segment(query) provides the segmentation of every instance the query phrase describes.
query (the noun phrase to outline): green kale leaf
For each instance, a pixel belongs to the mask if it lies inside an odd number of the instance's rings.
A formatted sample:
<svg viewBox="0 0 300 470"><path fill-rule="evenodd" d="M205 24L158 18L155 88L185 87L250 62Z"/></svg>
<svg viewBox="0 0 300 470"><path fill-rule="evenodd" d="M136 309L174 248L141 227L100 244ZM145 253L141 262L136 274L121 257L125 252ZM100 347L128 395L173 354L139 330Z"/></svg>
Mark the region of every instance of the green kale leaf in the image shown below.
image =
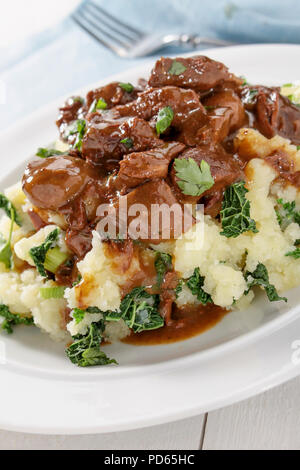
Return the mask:
<svg viewBox="0 0 300 470"><path fill-rule="evenodd" d="M157 274L157 286L160 287L162 283L165 274L172 269L172 256L168 254L160 252L157 252L155 260L155 267Z"/></svg>
<svg viewBox="0 0 300 470"><path fill-rule="evenodd" d="M60 230L57 228L51 232L46 238L44 243L39 246L31 248L29 251L30 256L35 264L37 269L41 276L48 277L44 266L46 255L48 251L56 246Z"/></svg>
<svg viewBox="0 0 300 470"><path fill-rule="evenodd" d="M4 320L1 325L1 328L7 332L8 334L12 334L13 332L13 327L20 324L28 325L33 325L34 323L33 319L32 317L28 317L22 316L18 314L12 314L7 306L1 303L0 308L0 316L4 318Z"/></svg>
<svg viewBox="0 0 300 470"><path fill-rule="evenodd" d="M287 298L279 296L276 289L274 285L270 284L268 271L264 264L259 263L256 268L254 272L247 271L245 275L245 279L248 286L248 290L244 293L247 294L251 288L255 286L259 286L263 287L268 297L271 302L275 301L279 301L283 300L283 301L287 302Z"/></svg>
<svg viewBox="0 0 300 470"><path fill-rule="evenodd" d="M212 303L212 299L210 295L203 290L203 287L205 278L200 275L200 269L196 268L194 271L193 275L188 279L186 283L188 287L191 291L193 295L197 296L197 298L203 305L207 305L208 303Z"/></svg>
<svg viewBox="0 0 300 470"><path fill-rule="evenodd" d="M245 182L241 182L235 183L226 189L222 205L221 216L223 230L220 234L229 238L235 238L244 232L251 231L254 233L258 232L255 221L250 216L250 201L246 198L246 194L248 191L245 186Z"/></svg>

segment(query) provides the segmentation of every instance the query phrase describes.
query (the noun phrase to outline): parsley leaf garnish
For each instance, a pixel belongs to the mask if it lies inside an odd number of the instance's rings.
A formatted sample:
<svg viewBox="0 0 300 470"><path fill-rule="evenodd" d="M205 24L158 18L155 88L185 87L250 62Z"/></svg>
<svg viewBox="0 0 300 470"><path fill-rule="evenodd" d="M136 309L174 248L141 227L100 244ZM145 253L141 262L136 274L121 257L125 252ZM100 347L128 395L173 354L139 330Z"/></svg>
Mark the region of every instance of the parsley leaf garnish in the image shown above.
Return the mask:
<svg viewBox="0 0 300 470"><path fill-rule="evenodd" d="M194 159L190 158L188 159L183 158L179 159L175 159L174 164L176 175L178 179L177 183L179 187L185 195L199 196L214 185L214 180L211 174L210 167L206 161L202 160L200 166L197 163Z"/></svg>
<svg viewBox="0 0 300 470"><path fill-rule="evenodd" d="M158 135L159 135L165 132L170 126L171 125L174 118L174 113L171 107L167 106L159 111L156 124L156 130Z"/></svg>
<svg viewBox="0 0 300 470"><path fill-rule="evenodd" d="M186 283L188 287L191 291L193 295L197 296L197 298L203 305L207 305L208 303L212 303L212 299L210 294L206 293L203 289L204 282L205 278L200 275L200 269L196 268L194 271L193 275L188 279Z"/></svg>
<svg viewBox="0 0 300 470"><path fill-rule="evenodd" d="M82 140L84 136L86 128L86 124L85 120L81 119L78 119L73 123L69 126L69 130L68 134L71 135L77 134L74 146L77 150L81 151L82 147Z"/></svg>
<svg viewBox="0 0 300 470"><path fill-rule="evenodd" d="M168 74L173 75L177 75L177 76L182 74L188 69L182 63L175 60L172 63L171 67L168 72Z"/></svg>
<svg viewBox="0 0 300 470"><path fill-rule="evenodd" d="M41 276L47 277L47 274L44 265L47 253L51 249L55 247L59 234L59 229L57 228L50 233L46 238L44 243L39 246L31 248L29 251L30 256L35 264L37 269Z"/></svg>
<svg viewBox="0 0 300 470"><path fill-rule="evenodd" d="M36 157L37 156L41 158L47 158L53 156L60 155L64 155L65 153L55 149L39 148L38 149L36 153Z"/></svg>
<svg viewBox="0 0 300 470"><path fill-rule="evenodd" d="M132 148L134 145L134 143L132 139L130 138L125 138L121 140L120 143L124 144L127 148L128 149Z"/></svg>
<svg viewBox="0 0 300 470"><path fill-rule="evenodd" d="M0 314L4 319L4 320L1 325L1 328L7 332L8 334L12 334L13 332L13 326L14 326L21 324L28 325L33 325L34 322L32 317L28 317L22 316L18 314L12 314L7 306L1 303L0 308Z"/></svg>
<svg viewBox="0 0 300 470"><path fill-rule="evenodd" d="M165 253L159 252L157 252L155 260L155 267L157 274L157 286L160 287L162 283L164 276L166 272L172 269L172 259L171 255Z"/></svg>
<svg viewBox="0 0 300 470"><path fill-rule="evenodd" d="M269 275L267 269L264 264L260 263L259 262L254 272L247 271L245 275L245 279L247 283L248 287L248 292L247 290L246 295L253 286L259 286L263 287L268 297L271 302L283 300L283 301L287 302L287 298L279 296L276 289L274 285L270 284L269 279Z"/></svg>
<svg viewBox="0 0 300 470"><path fill-rule="evenodd" d="M17 224L17 225L21 226L22 224L21 219L19 216L15 207L7 197L1 193L0 194L0 209L3 209L8 217L12 219L12 217Z"/></svg>
<svg viewBox="0 0 300 470"><path fill-rule="evenodd" d="M245 186L245 182L241 182L235 183L226 189L222 205L221 216L223 230L220 234L229 238L235 238L244 232L251 231L254 233L258 232L255 221L250 216L250 201L246 198L246 194L248 191Z"/></svg>
<svg viewBox="0 0 300 470"><path fill-rule="evenodd" d="M119 83L119 85L122 89L128 93L132 93L134 89L134 86L130 83Z"/></svg>
<svg viewBox="0 0 300 470"><path fill-rule="evenodd" d="M111 312L105 314L105 321L116 321L123 319L128 327L134 331L134 333L139 333L143 331L157 329L164 326L164 321L158 312L159 296L157 295L149 294L144 287L138 287L133 289L130 293L125 296L121 303L119 312Z"/></svg>
<svg viewBox="0 0 300 470"><path fill-rule="evenodd" d="M109 359L104 352L100 350L100 345L103 339L104 324L103 319L99 322L91 324L86 335L78 335L73 337L74 341L66 350L66 353L72 363L77 365L80 367L85 367L105 365L114 363L114 365L118 363L113 359Z"/></svg>

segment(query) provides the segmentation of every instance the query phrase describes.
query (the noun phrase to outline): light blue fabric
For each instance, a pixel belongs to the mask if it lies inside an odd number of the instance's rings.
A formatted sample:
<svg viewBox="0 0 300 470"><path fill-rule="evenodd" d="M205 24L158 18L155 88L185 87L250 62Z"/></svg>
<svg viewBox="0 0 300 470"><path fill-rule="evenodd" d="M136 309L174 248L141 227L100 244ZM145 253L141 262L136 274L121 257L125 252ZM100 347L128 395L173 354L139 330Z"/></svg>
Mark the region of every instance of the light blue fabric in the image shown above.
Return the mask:
<svg viewBox="0 0 300 470"><path fill-rule="evenodd" d="M71 19L67 19L52 30L34 37L22 44L18 44L6 50L0 50L0 78L6 85L6 105L0 105L0 130L12 124L19 118L62 95L66 95L73 90L140 63L144 59L132 60L120 59L104 48L78 27ZM110 12L123 20L145 31L152 32L190 32L229 39L240 43L275 42L287 42L300 43L300 0L135 0L95 0ZM171 48L163 53L179 53L183 50Z"/></svg>

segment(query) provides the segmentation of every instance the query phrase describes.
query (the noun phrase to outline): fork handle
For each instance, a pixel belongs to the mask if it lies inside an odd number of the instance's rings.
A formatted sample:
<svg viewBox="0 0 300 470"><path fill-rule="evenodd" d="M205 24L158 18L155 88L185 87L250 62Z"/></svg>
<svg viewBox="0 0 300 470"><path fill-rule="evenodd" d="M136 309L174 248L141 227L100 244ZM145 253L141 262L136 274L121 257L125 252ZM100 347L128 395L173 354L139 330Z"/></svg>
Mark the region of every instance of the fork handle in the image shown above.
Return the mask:
<svg viewBox="0 0 300 470"><path fill-rule="evenodd" d="M178 42L183 45L187 45L196 48L200 45L210 45L218 47L224 47L229 46L237 44L236 43L228 41L215 38L201 37L203 36L182 34L178 37Z"/></svg>

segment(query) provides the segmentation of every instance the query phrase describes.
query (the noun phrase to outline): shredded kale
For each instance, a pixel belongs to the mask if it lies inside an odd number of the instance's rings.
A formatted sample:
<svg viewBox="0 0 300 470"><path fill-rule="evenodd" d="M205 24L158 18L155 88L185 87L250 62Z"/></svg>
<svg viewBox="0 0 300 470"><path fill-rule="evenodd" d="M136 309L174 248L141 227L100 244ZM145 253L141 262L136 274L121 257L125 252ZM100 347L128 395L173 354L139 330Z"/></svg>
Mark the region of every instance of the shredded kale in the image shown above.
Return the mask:
<svg viewBox="0 0 300 470"><path fill-rule="evenodd" d="M300 225L300 211L296 211L296 203L295 201L291 202L284 202L283 199L278 199L277 202L281 207L281 210L276 210L277 218L278 221L281 227L286 227L290 222L294 222Z"/></svg>
<svg viewBox="0 0 300 470"><path fill-rule="evenodd" d="M171 107L167 106L159 111L156 124L156 130L158 135L159 135L165 132L171 125L174 118L174 113Z"/></svg>
<svg viewBox="0 0 300 470"><path fill-rule="evenodd" d="M287 302L287 298L279 296L276 289L274 285L270 284L268 271L264 264L260 263L259 262L254 272L247 271L245 275L245 279L247 283L248 289L245 293L246 295L249 291L249 290L255 286L259 286L263 287L268 297L271 302L283 300L283 301Z"/></svg>
<svg viewBox="0 0 300 470"><path fill-rule="evenodd" d="M3 209L8 217L12 219L13 218L17 225L21 226L22 224L20 216L19 216L15 207L8 198L1 193L0 194L0 209Z"/></svg>
<svg viewBox="0 0 300 470"><path fill-rule="evenodd" d="M86 335L78 335L73 338L74 342L66 349L66 353L72 363L77 365L80 367L86 367L113 364L111 363L118 364L114 359L109 359L103 351L101 351L100 346L103 339L104 323L102 319L101 321L91 324Z"/></svg>
<svg viewBox="0 0 300 470"><path fill-rule="evenodd" d="M121 140L120 143L124 144L127 148L128 149L132 148L134 145L134 143L132 139L130 138L125 138Z"/></svg>
<svg viewBox="0 0 300 470"><path fill-rule="evenodd" d="M41 276L47 277L47 274L44 265L46 257L47 252L51 249L55 247L59 234L59 229L57 228L50 233L46 238L44 243L39 246L31 248L29 251L30 256L35 264L37 269Z"/></svg>
<svg viewBox="0 0 300 470"><path fill-rule="evenodd" d="M7 306L1 303L0 308L0 316L4 318L4 320L1 325L1 328L7 332L8 334L12 334L13 332L13 327L20 324L28 325L33 325L33 319L32 317L28 317L22 316L18 314L12 314Z"/></svg>
<svg viewBox="0 0 300 470"><path fill-rule="evenodd" d="M177 287L176 285L175 291L176 299L178 298L180 293L182 292L184 284L184 282L181 278L178 282Z"/></svg>
<svg viewBox="0 0 300 470"><path fill-rule="evenodd" d="M255 221L250 216L250 201L246 198L246 194L248 191L245 187L245 182L241 182L235 183L226 189L222 205L221 216L223 230L220 234L229 238L235 238L244 232L251 231L254 233L258 232Z"/></svg>
<svg viewBox="0 0 300 470"><path fill-rule="evenodd" d="M0 262L4 263L7 269L11 269L13 262L13 255L11 247L11 242L14 222L15 213L12 207L11 210L11 222L9 236L8 240L6 241L2 235L1 233L0 236Z"/></svg>
<svg viewBox="0 0 300 470"><path fill-rule="evenodd" d="M136 287L129 294L125 296L121 303L119 312L111 312L105 314L105 321L116 321L123 319L129 328L133 330L135 334L144 331L157 329L164 326L164 321L158 312L159 296L157 295L149 294L144 287Z"/></svg>
<svg viewBox="0 0 300 470"><path fill-rule="evenodd" d="M119 85L122 89L128 93L132 93L134 89L134 86L130 83L119 83Z"/></svg>
<svg viewBox="0 0 300 470"><path fill-rule="evenodd" d="M295 259L299 259L300 257L300 249L298 246L294 251L288 252L285 256L293 257Z"/></svg>
<svg viewBox="0 0 300 470"><path fill-rule="evenodd" d="M85 310L83 310L78 308L74 308L72 311L73 317L75 320L76 324L78 324L82 322L84 318L86 313L93 314L98 314L100 313L104 315L106 314L96 307L89 307Z"/></svg>
<svg viewBox="0 0 300 470"><path fill-rule="evenodd" d="M197 163L194 159L191 158L187 159L184 158L180 159L175 159L174 166L176 171L176 175L178 179L177 183L184 195L199 196L209 189L214 185L214 180L211 174L210 167L206 161L202 160L200 166Z"/></svg>
<svg viewBox="0 0 300 470"><path fill-rule="evenodd" d="M168 74L173 75L177 75L177 76L182 74L188 69L182 63L175 60L172 63L171 67L168 72Z"/></svg>
<svg viewBox="0 0 300 470"><path fill-rule="evenodd" d="M197 296L197 298L203 305L207 305L208 303L212 303L212 299L210 294L206 293L203 289L204 282L205 278L200 275L200 269L196 268L194 271L193 275L188 279L186 283L188 287L191 291L193 295Z"/></svg>
<svg viewBox="0 0 300 470"><path fill-rule="evenodd" d="M36 155L37 156L41 158L47 158L53 156L61 155L65 155L65 153L55 149L42 148L38 148Z"/></svg>
<svg viewBox="0 0 300 470"><path fill-rule="evenodd" d="M157 274L157 286L160 287L162 283L164 276L168 271L172 269L172 259L171 255L165 253L157 252L155 260L155 267Z"/></svg>

